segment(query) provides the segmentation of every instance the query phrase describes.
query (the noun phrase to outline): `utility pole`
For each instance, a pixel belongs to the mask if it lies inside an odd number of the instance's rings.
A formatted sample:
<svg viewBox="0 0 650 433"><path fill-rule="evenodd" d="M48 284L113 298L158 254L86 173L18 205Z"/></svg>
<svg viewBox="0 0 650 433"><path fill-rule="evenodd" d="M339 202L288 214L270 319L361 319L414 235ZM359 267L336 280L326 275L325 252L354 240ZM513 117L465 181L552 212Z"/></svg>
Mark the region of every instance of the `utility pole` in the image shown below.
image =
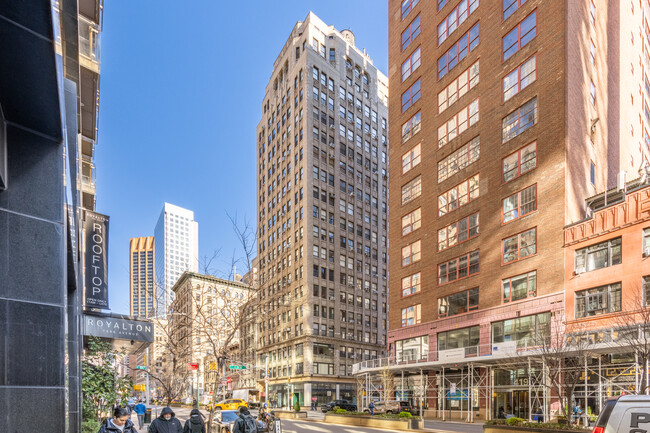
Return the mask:
<svg viewBox="0 0 650 433"><path fill-rule="evenodd" d="M268 405L269 399L269 393L268 389L269 385L269 370L268 366L269 358L268 360L268 355L267 353L265 360L265 401L269 407L270 409L270 405Z"/></svg>
<svg viewBox="0 0 650 433"><path fill-rule="evenodd" d="M146 406L149 407L150 405L150 374L149 370L150 354L150 347L148 346L147 348L147 352L145 356L146 388Z"/></svg>

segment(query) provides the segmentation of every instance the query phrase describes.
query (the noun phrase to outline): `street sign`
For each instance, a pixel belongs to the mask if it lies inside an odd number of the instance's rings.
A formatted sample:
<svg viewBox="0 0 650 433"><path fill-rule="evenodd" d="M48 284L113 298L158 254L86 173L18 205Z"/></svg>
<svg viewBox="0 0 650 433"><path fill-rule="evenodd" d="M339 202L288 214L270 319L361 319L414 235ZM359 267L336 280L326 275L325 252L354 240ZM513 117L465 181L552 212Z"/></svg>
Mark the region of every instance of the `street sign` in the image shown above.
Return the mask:
<svg viewBox="0 0 650 433"><path fill-rule="evenodd" d="M218 369L217 364L216 362L211 362L209 366L209 369L212 370L216 370Z"/></svg>
<svg viewBox="0 0 650 433"><path fill-rule="evenodd" d="M227 383L231 383L231 377L227 377Z"/></svg>
<svg viewBox="0 0 650 433"><path fill-rule="evenodd" d="M246 366L242 365L231 365L230 364L229 369L234 370L242 370L247 368Z"/></svg>
<svg viewBox="0 0 650 433"><path fill-rule="evenodd" d="M140 370L144 370L147 368L144 366L136 366L136 369Z"/></svg>
<svg viewBox="0 0 650 433"><path fill-rule="evenodd" d="M188 370L198 370L199 364L200 363L188 363Z"/></svg>

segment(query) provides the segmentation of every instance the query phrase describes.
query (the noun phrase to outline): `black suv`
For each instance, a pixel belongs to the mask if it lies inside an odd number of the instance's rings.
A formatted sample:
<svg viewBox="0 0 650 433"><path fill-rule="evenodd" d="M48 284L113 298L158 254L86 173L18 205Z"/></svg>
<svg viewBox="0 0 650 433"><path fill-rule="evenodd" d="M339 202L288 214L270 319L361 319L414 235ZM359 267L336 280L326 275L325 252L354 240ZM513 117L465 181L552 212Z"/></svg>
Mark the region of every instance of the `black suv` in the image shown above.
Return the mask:
<svg viewBox="0 0 650 433"><path fill-rule="evenodd" d="M337 406L342 409L349 411L353 411L353 412L357 411L357 405L353 404L346 400L334 400L334 401L322 405L320 410L324 413L330 411Z"/></svg>

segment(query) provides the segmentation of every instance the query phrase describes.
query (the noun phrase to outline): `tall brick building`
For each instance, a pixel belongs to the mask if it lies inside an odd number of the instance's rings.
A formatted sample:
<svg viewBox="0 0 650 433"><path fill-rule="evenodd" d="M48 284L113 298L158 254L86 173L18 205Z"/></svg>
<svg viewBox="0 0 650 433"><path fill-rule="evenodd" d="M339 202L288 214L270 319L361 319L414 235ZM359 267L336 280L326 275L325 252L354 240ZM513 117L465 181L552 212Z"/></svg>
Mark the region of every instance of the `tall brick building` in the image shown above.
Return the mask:
<svg viewBox="0 0 650 433"><path fill-rule="evenodd" d="M648 93L645 56L647 2L570 1L508 0L496 2L473 0L389 1L389 83L393 96L390 101L390 245L389 344L399 397L421 404L435 417L468 419L495 417L500 409L526 419L540 405L548 413L558 409L557 403L550 404L538 382L528 371L504 368L498 362L535 344L538 335L548 335L553 325L563 324L565 259L563 248L563 227L587 217L586 198L616 184L626 170L634 176L647 155ZM378 371L378 364L368 363L357 365L357 373Z"/></svg>

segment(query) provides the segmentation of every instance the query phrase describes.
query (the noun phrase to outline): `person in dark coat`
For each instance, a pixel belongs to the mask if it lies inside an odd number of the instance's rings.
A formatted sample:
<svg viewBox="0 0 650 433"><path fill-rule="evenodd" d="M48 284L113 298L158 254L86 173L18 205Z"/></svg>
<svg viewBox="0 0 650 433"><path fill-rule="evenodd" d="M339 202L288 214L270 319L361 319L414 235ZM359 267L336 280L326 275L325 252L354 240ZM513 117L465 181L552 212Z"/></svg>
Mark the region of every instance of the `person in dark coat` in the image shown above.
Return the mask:
<svg viewBox="0 0 650 433"><path fill-rule="evenodd" d="M134 425L130 419L131 415L129 408L125 407L116 407L113 412L113 417L106 420L106 421L101 427L98 433L109 433L113 432L118 433L138 433Z"/></svg>
<svg viewBox="0 0 650 433"><path fill-rule="evenodd" d="M192 409L190 414L190 418L186 420L183 430L183 433L206 433L205 424L203 420L203 416L198 409Z"/></svg>
<svg viewBox="0 0 650 433"><path fill-rule="evenodd" d="M154 420L150 425L148 432L151 433L182 433L182 427L180 422L175 416L173 410L169 407L163 408L159 417Z"/></svg>

